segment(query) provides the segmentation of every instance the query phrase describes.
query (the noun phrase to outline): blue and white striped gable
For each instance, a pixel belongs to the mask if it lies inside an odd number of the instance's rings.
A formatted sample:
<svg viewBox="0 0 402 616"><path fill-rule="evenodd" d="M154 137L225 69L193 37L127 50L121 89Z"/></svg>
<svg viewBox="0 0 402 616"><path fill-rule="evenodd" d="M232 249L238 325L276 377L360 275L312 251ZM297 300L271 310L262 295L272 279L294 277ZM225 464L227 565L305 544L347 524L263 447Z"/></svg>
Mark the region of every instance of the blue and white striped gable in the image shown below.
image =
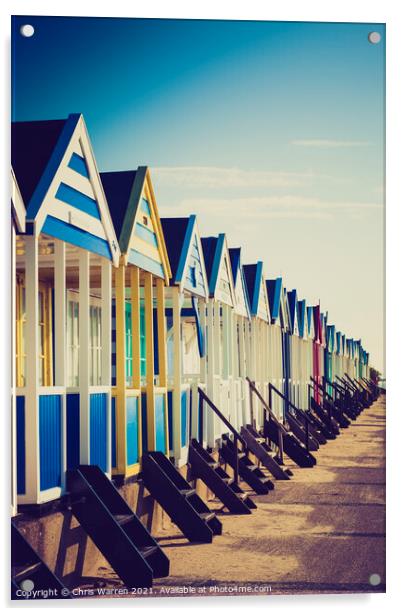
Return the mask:
<svg viewBox="0 0 402 616"><path fill-rule="evenodd" d="M19 122L13 124L13 158L16 162L15 170L22 191L29 195L27 203L27 222L31 223L29 232L37 234L43 233L107 258L117 265L120 253L110 214L85 124L83 116L79 114L71 114L65 121ZM37 148L39 162L35 161ZM26 152L30 152L32 160L27 157Z"/></svg>
<svg viewBox="0 0 402 616"><path fill-rule="evenodd" d="M218 238L202 238L202 244L206 260L207 270L209 277L209 290L210 296L214 297L215 299L233 307L236 305L235 290L230 261L229 251L225 234L219 234Z"/></svg>
<svg viewBox="0 0 402 616"><path fill-rule="evenodd" d="M180 291L186 290L195 295L202 298L207 299L209 294L207 276L201 240L198 227L196 215L192 215L187 218L162 218L161 222L167 248L172 271L172 283L180 287Z"/></svg>
<svg viewBox="0 0 402 616"><path fill-rule="evenodd" d="M299 336L304 339L307 339L308 333L307 310L306 304L306 300L300 300L297 302L297 306L299 321Z"/></svg>
<svg viewBox="0 0 402 616"><path fill-rule="evenodd" d="M270 313L268 296L265 281L262 262L257 262L257 281L259 285L259 291L258 304L257 315L263 320L269 323L270 321Z"/></svg>
<svg viewBox="0 0 402 616"><path fill-rule="evenodd" d="M236 300L235 309L236 314L250 319L250 311L248 294L241 259L241 248L230 249L229 250L229 254L231 262L232 274L234 283Z"/></svg>

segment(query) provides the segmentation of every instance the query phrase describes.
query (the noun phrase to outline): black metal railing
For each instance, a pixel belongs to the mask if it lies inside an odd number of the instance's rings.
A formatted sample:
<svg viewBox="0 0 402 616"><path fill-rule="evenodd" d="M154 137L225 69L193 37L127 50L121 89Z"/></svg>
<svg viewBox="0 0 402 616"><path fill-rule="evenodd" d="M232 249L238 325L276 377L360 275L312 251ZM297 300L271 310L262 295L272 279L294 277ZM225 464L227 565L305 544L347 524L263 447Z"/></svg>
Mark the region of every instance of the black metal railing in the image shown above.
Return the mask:
<svg viewBox="0 0 402 616"><path fill-rule="evenodd" d="M268 386L269 402L269 406L272 407L272 394L273 392L286 402L288 407L294 410L296 414L296 419L300 418L304 422L305 436L305 447L309 453L309 441L310 437L309 430L309 424L313 425L313 422L308 418L307 414L297 407L279 390L270 382Z"/></svg>
<svg viewBox="0 0 402 616"><path fill-rule="evenodd" d="M257 388L254 381L253 381L248 377L246 377L250 390L250 403L252 409L252 394L254 393L260 402L263 408L264 412L264 417L269 416L276 426L278 430L278 437L279 459L282 465L284 461L283 440L283 434L286 434L287 430L280 422L276 417L272 410L270 404L267 404L263 397Z"/></svg>
<svg viewBox="0 0 402 616"><path fill-rule="evenodd" d="M198 392L201 404L199 405L200 411L198 441L202 447L203 446L204 436L204 402L211 409L230 431L233 435L234 449L235 453L234 460L234 479L237 484L239 481L238 448L238 443L240 442L245 452L247 450L247 446L245 440L213 402L203 390L202 388L198 387Z"/></svg>

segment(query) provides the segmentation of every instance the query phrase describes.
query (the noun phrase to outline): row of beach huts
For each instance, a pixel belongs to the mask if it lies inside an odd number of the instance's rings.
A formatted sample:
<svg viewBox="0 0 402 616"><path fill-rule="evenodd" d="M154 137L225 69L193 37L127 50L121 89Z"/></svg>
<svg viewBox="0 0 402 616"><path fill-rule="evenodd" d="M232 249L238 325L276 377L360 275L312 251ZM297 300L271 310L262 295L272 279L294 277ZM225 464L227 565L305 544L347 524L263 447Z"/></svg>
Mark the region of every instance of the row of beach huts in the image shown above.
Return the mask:
<svg viewBox="0 0 402 616"><path fill-rule="evenodd" d="M168 561L143 522L151 506L166 512L190 540L209 540L222 530L220 521L205 502L211 492L233 513L249 513L255 505L244 485L258 493L269 493L275 479L290 479L291 471L285 467L287 457L300 466L313 466L315 450L350 424L378 393L370 379L369 356L360 342L337 330L319 304L310 307L295 289L287 289L282 278L271 279L262 262L243 263L242 247L233 246L223 232L216 237L200 237L197 217L163 218L163 206L158 210L149 168L99 173L83 116L74 113L64 120L17 122L12 124L12 270L13 352L12 393L12 516L15 589L22 589L27 561L36 563L37 588L46 575L55 575L63 588L69 578L60 559L66 515L72 514L125 584L148 586L154 577L167 575Z"/></svg>

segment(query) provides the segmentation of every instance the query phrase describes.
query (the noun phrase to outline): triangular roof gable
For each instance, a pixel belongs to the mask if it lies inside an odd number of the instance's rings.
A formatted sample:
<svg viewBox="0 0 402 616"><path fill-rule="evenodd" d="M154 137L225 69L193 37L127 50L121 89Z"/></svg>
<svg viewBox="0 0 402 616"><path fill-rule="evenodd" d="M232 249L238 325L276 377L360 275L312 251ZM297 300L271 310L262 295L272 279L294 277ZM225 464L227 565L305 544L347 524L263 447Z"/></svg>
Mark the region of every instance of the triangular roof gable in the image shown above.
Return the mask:
<svg viewBox="0 0 402 616"><path fill-rule="evenodd" d="M327 325L327 331L326 342L329 352L334 352L335 346L335 326L333 325Z"/></svg>
<svg viewBox="0 0 402 616"><path fill-rule="evenodd" d="M307 338L308 333L307 318L306 300L299 300L297 303L299 322L299 334L301 338Z"/></svg>
<svg viewBox="0 0 402 616"><path fill-rule="evenodd" d="M297 292L294 288L292 291L287 291L287 297L289 317L290 327L291 333L295 335L299 335L299 331L300 329L298 316L297 305Z"/></svg>
<svg viewBox="0 0 402 616"><path fill-rule="evenodd" d="M110 206L121 252L126 265L130 263L161 278L168 284L171 274L170 264L155 196L152 185L149 168L141 165L136 171L108 172L101 173L101 177Z"/></svg>
<svg viewBox="0 0 402 616"><path fill-rule="evenodd" d="M250 305L243 267L241 263L241 248L229 248L229 253L235 290L236 301L235 312L241 316L250 318Z"/></svg>
<svg viewBox="0 0 402 616"><path fill-rule="evenodd" d="M321 343L324 345L326 345L326 315L325 317L324 313L320 313L321 331Z"/></svg>
<svg viewBox="0 0 402 616"><path fill-rule="evenodd" d="M271 322L274 323L278 322L280 320L281 302L281 291L282 281L281 277L276 279L265 280L270 310Z"/></svg>
<svg viewBox="0 0 402 616"><path fill-rule="evenodd" d="M171 283L179 286L180 291L186 290L198 296L206 299L209 295L207 277L202 247L196 217L194 214L186 218L162 218L161 222L172 273Z"/></svg>
<svg viewBox="0 0 402 616"><path fill-rule="evenodd" d="M270 322L270 313L268 296L263 273L263 263L259 261L255 264L243 266L246 282L250 301L251 316L256 316L267 322Z"/></svg>
<svg viewBox="0 0 402 616"><path fill-rule="evenodd" d="M317 342L321 344L323 339L322 338L322 325L320 313L320 305L317 305L313 307L314 322L315 336L314 340Z"/></svg>
<svg viewBox="0 0 402 616"><path fill-rule="evenodd" d="M314 314L314 309L312 306L308 306L307 309L307 327L308 337L312 339L314 339L315 334L314 325L314 319L313 312Z"/></svg>
<svg viewBox="0 0 402 616"><path fill-rule="evenodd" d="M11 169L11 194L12 216L13 222L17 231L18 232L23 233L25 230L25 224L26 212L24 202L17 182L15 176L13 169Z"/></svg>
<svg viewBox="0 0 402 616"><path fill-rule="evenodd" d="M220 234L217 238L214 237L202 238L202 246L204 251L206 270L207 268L209 290L210 296L220 301L233 307L236 305L235 290L226 238L225 234Z"/></svg>
<svg viewBox="0 0 402 616"><path fill-rule="evenodd" d="M66 120L23 122L12 123L12 163L21 192L26 204L26 219L29 223L29 231L38 235L42 232L110 259L117 265L120 253L104 192L84 120L82 114L70 114Z"/></svg>
<svg viewBox="0 0 402 616"><path fill-rule="evenodd" d="M341 353L341 333L342 332L338 331L336 333L336 352L339 356Z"/></svg>

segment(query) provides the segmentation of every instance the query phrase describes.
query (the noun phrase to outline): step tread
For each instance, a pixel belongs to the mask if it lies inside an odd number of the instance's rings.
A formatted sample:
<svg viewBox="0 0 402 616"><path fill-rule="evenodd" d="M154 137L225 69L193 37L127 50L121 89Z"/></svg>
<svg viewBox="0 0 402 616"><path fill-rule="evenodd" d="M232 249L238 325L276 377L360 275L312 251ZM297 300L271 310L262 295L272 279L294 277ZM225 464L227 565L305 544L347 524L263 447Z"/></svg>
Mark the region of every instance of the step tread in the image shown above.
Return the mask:
<svg viewBox="0 0 402 616"><path fill-rule="evenodd" d="M179 493L185 497L189 497L195 494L196 494L196 490L192 488L188 488L184 489L181 489Z"/></svg>
<svg viewBox="0 0 402 616"><path fill-rule="evenodd" d="M244 465L242 468L242 469L246 469L252 472L258 469L258 465L252 464L248 465Z"/></svg>
<svg viewBox="0 0 402 616"><path fill-rule="evenodd" d="M199 513L199 517L203 519L203 520L207 522L217 516L216 515L214 512L201 512L203 513Z"/></svg>
<svg viewBox="0 0 402 616"><path fill-rule="evenodd" d="M134 513L130 513L132 514L120 514L113 516L116 522L121 526L123 526L131 521L136 517Z"/></svg>
<svg viewBox="0 0 402 616"><path fill-rule="evenodd" d="M153 545L151 546L145 546L140 548L139 550L144 558L146 558L157 552L159 550L159 546Z"/></svg>

